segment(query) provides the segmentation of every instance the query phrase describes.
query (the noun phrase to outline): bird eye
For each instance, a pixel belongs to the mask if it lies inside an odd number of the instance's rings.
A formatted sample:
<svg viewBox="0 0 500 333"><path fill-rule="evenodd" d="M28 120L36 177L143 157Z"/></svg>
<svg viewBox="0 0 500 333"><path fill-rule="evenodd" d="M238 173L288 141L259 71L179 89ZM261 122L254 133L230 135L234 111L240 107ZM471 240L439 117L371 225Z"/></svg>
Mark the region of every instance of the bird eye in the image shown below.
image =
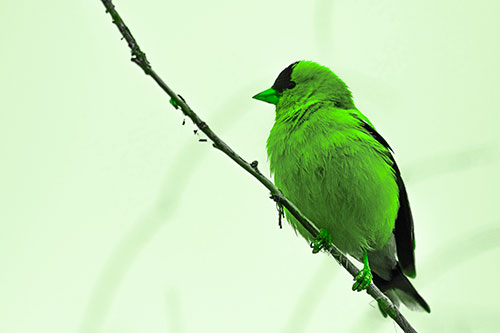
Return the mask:
<svg viewBox="0 0 500 333"><path fill-rule="evenodd" d="M291 89L295 87L296 85L297 84L293 81L290 81L289 85L288 85L287 89Z"/></svg>

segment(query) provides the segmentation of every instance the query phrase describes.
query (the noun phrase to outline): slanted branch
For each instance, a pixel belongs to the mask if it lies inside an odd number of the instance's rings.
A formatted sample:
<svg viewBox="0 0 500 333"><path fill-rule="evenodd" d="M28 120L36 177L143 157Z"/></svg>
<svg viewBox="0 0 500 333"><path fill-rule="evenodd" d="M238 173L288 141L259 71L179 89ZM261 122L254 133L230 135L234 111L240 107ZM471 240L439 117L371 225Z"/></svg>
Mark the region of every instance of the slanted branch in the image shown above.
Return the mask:
<svg viewBox="0 0 500 333"><path fill-rule="evenodd" d="M225 154L254 177L271 192L271 197L277 204L279 212L279 218L281 224L282 211L282 207L286 208L315 239L321 231L290 201L285 197L277 187L258 170L258 165L257 161L249 163L242 158L214 133L206 123L192 110L184 99L173 91L156 73L147 59L145 54L141 49L130 31L116 10L111 0L101 0L106 9L106 12L110 14L114 23L127 43L131 51L132 56L131 61L135 63L149 76L157 83L164 92L170 96L172 105L176 108L180 108L183 113L212 141L212 145ZM416 331L410 324L393 303L372 283L371 283L366 292L373 297L384 311L399 325L404 332L411 333L416 333ZM333 244L327 250L335 259L338 263L342 266L355 278L359 271L349 259L337 248Z"/></svg>

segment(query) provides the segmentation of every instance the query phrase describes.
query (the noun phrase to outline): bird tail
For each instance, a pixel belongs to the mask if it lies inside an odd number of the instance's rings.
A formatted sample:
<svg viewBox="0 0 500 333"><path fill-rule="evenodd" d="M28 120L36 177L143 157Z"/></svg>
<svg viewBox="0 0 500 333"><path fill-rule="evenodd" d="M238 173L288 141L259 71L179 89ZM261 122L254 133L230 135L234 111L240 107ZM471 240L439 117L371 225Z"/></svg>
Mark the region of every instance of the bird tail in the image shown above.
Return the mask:
<svg viewBox="0 0 500 333"><path fill-rule="evenodd" d="M378 288L398 307L401 302L411 310L424 311L430 313L430 308L426 301L422 298L405 275L403 273L398 263L391 273L391 279L387 280L383 279L374 272L373 272L373 281ZM385 318L388 315L378 306Z"/></svg>

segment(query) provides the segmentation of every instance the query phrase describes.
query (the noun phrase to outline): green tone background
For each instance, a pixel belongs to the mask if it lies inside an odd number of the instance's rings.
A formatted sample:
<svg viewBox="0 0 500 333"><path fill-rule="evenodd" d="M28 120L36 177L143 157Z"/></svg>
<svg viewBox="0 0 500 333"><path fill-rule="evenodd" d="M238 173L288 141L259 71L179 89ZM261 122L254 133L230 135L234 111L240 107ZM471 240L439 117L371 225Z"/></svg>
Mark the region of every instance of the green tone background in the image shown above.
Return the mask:
<svg viewBox="0 0 500 333"><path fill-rule="evenodd" d="M392 321L382 318L369 295L350 292L352 278L327 255L311 255L307 244L287 226L278 229L276 209L265 188L208 143L200 143L189 120L182 127L183 115L168 105L168 97L130 61L129 51L100 1L3 1L0 6L0 158L0 332L181 332L398 332ZM259 160L262 172L269 174L264 143L274 120L273 107L250 99L254 94L268 88L282 69L297 59L314 60L332 68L351 87L357 107L366 114L393 147L407 186L416 224L417 278L414 284L432 306L432 315L401 310L420 332L494 332L498 327L500 226L497 212L500 162L499 109L500 46L498 42L500 2L496 1L263 1L116 1L117 7L157 71L221 137L247 160Z"/></svg>

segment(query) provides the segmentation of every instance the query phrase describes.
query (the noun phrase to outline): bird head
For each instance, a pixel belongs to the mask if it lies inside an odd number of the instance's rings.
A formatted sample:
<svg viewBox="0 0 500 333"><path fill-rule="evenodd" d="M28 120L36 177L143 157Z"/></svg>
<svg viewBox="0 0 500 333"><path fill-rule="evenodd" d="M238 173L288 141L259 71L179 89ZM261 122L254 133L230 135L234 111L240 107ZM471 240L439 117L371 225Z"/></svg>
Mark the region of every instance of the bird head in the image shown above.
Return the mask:
<svg viewBox="0 0 500 333"><path fill-rule="evenodd" d="M355 108L353 103L351 94L346 84L328 68L311 61L298 61L291 64L287 67L279 74L272 87L254 96L252 98L276 105L277 108L293 106L298 103L303 104L312 101L332 102L338 108L350 109Z"/></svg>

